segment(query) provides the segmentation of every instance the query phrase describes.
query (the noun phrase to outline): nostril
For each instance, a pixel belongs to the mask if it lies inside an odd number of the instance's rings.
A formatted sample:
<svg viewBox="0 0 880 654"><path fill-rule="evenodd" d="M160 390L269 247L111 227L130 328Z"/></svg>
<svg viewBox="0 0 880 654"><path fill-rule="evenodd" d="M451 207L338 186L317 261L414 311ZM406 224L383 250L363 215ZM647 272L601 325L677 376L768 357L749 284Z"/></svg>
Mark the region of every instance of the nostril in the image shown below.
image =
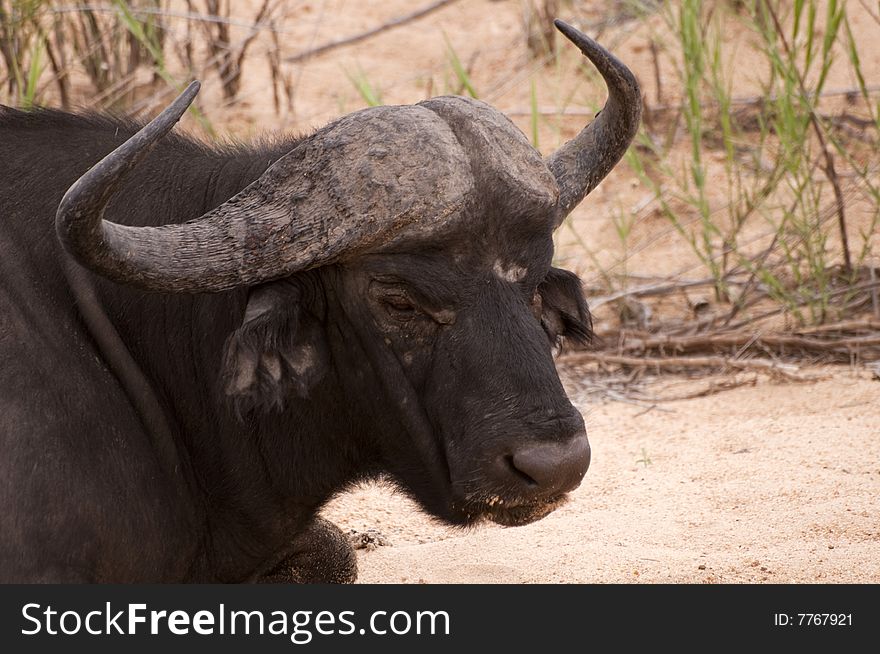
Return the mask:
<svg viewBox="0 0 880 654"><path fill-rule="evenodd" d="M529 486L539 486L538 482L525 472L517 467L513 455L506 455L504 458L508 465L511 471Z"/></svg>
<svg viewBox="0 0 880 654"><path fill-rule="evenodd" d="M574 437L563 441L543 442L533 444L515 452L509 456L510 467L524 480L528 480L531 486L538 486L543 491L555 493L567 492L577 487L589 467L591 456L590 446L585 432L581 432Z"/></svg>

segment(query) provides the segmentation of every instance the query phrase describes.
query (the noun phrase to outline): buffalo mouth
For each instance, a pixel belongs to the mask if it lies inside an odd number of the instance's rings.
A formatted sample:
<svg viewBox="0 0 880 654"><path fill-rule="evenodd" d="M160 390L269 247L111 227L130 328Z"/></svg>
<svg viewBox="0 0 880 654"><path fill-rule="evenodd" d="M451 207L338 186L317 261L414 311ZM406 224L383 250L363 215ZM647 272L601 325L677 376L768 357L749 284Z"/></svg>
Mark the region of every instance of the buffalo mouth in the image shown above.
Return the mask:
<svg viewBox="0 0 880 654"><path fill-rule="evenodd" d="M498 496L494 496L484 501L477 503L471 503L464 512L468 518L468 522L476 522L485 519L505 527L523 526L541 520L568 501L568 494L562 493L555 496L525 501L507 501Z"/></svg>

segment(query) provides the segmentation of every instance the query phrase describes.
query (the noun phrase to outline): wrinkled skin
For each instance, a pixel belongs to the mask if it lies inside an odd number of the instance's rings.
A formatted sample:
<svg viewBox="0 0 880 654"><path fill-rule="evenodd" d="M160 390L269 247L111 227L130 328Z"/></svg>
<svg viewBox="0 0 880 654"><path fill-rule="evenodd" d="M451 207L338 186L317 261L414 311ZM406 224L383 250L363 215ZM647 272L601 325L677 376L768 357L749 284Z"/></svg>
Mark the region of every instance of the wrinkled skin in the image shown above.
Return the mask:
<svg viewBox="0 0 880 654"><path fill-rule="evenodd" d="M525 443L568 438L584 430L583 420L565 396L551 358L551 347L563 336L585 339L589 334L589 316L574 275L550 266L551 240L534 237L519 259L505 265L525 271L517 282L498 274L497 257L451 256L448 251L370 255L355 263L264 285L251 296L251 307L259 305L260 335L254 343L247 324L230 340L227 358L227 392L237 399L241 413L282 405L290 394L308 397L330 371L346 398L367 398L349 418L368 430L384 470L430 512L453 524L468 524L486 516L504 524L523 524L542 517L560 503L561 495L524 493L519 476L507 474L504 458ZM290 342L290 305L299 301L294 331L302 335ZM272 351L261 348L267 341L288 344ZM334 326L330 333L320 327L324 322ZM314 394L322 397L329 391L319 387ZM307 308L300 303L310 296Z"/></svg>
<svg viewBox="0 0 880 654"><path fill-rule="evenodd" d="M505 458L523 444L542 439L564 439L584 430L583 420L564 395L551 358L551 348L556 336L543 326L559 320L557 308L544 306L539 287L565 278L559 272L549 279L549 245L536 238L517 260L487 257L488 251L450 262L448 254L380 256L369 259L339 281L348 301L343 303L359 333L378 369L391 372L381 380L389 393L396 385L401 422L408 427L408 437L389 441L398 447L388 450L384 458L395 463L389 471L422 502L427 510L453 523L466 524L485 516L507 524L524 523L543 516L558 498L554 496L524 497L520 475L507 475ZM417 463L409 453L412 440L434 474L434 488L425 487L424 474L413 473ZM499 259L507 262L502 266L526 271L518 282L502 278L496 270ZM587 320L584 313L571 316L582 326ZM577 307L577 295L569 299Z"/></svg>

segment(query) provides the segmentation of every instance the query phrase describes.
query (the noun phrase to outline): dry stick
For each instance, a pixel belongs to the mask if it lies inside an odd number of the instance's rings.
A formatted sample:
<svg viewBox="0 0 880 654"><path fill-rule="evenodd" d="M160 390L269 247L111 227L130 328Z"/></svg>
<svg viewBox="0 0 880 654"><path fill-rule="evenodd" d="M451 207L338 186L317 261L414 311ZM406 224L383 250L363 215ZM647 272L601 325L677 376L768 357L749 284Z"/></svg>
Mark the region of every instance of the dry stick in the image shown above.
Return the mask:
<svg viewBox="0 0 880 654"><path fill-rule="evenodd" d="M640 244L628 249L627 255L620 261L613 264L605 273L609 273L617 267L630 260L636 255L652 246L660 239L677 232L676 227L669 227L653 237L643 240ZM755 195L747 211L751 212L758 204L759 198L772 191L772 180L767 182ZM742 247L767 237L778 233L778 228L764 233L738 245ZM702 266L701 262L678 271L672 276L676 277L688 273ZM682 222L682 226L687 227L698 221L700 217L696 216ZM721 252L711 256L712 261L731 252L730 248L726 248ZM712 209L712 214L731 206L727 204ZM725 275L734 275L740 266L736 266ZM595 282L598 277L594 277L590 282Z"/></svg>
<svg viewBox="0 0 880 654"><path fill-rule="evenodd" d="M871 290L871 296L873 315L880 320L880 301L878 301L878 291L875 285ZM869 267L869 274L871 282L876 282L876 275L874 266L873 265Z"/></svg>
<svg viewBox="0 0 880 654"><path fill-rule="evenodd" d="M818 300L820 297L815 295L810 298L798 302L791 306L786 306L767 311L756 316L752 316L747 319L733 325L729 326L729 330L735 330L757 322L762 319L770 317L789 310L795 307L801 307ZM827 299L851 293L877 288L880 284L880 280L876 281L866 282L831 292L826 295Z"/></svg>
<svg viewBox="0 0 880 654"><path fill-rule="evenodd" d="M878 13L874 14L867 4L865 0L859 0L860 4L876 23L880 24L880 5L878 5Z"/></svg>
<svg viewBox="0 0 880 654"><path fill-rule="evenodd" d="M656 102L659 106L663 102L662 85L662 77L660 69L658 49L654 37L650 41L650 49L652 57L653 69L655 84L655 92Z"/></svg>
<svg viewBox="0 0 880 654"><path fill-rule="evenodd" d="M271 0L264 0L249 27L250 31L246 37L240 41L236 48L232 46L229 34L229 23L225 21L215 23L218 30L216 38L211 31L211 23L202 23L210 51L227 101L234 101L237 97L240 86L240 80L246 54L251 44L269 22L266 16L272 13L277 5L271 5ZM209 12L219 13L219 5L209 1L205 3Z"/></svg>
<svg viewBox="0 0 880 654"><path fill-rule="evenodd" d="M221 75L223 87L225 88L228 83L233 89L232 97L236 97L240 86L240 79L247 50L256 37L260 34L256 27L243 41L233 68L228 71L226 75ZM271 0L264 0L264 1L255 18L254 24L258 25L262 23L266 16L270 11L270 4Z"/></svg>
<svg viewBox="0 0 880 654"><path fill-rule="evenodd" d="M594 298L590 300L590 308L595 309L609 302L626 297L635 296L643 297L648 296L662 295L687 288L714 285L718 281L714 278L707 278L698 280L674 281L663 284L644 286L621 290L611 294ZM726 279L730 275L725 275L724 280L731 284L735 284L738 282Z"/></svg>
<svg viewBox="0 0 880 654"><path fill-rule="evenodd" d="M760 253L750 259L754 263L749 280L739 297L745 298L751 291L758 272L764 265L769 255L774 252L779 239L783 232L783 228L789 216L793 213L798 200L794 199L788 210L784 215L782 223L777 227L770 245ZM750 304L746 301L736 302L721 324L722 328L728 327L733 318L743 309ZM834 210L826 207L819 215L819 223L823 225L826 219L823 214L828 213L829 219ZM805 237L800 235L790 246L794 246L803 241ZM818 159L812 164L810 172L819 167ZM753 209L756 204L755 202L749 211ZM768 188L770 183L763 188ZM856 191L848 191L849 194ZM759 195L764 193L763 189Z"/></svg>
<svg viewBox="0 0 880 654"><path fill-rule="evenodd" d="M43 41L48 58L54 74L53 77L59 91L61 104L63 109L68 110L70 105L68 90L69 82L67 75L67 71L64 70L55 54L52 42L41 27L38 27L38 32Z"/></svg>
<svg viewBox="0 0 880 654"><path fill-rule="evenodd" d="M440 0L409 14L395 18L375 28L351 37L340 39L289 57L284 60L289 63L296 63L325 53L331 50L363 41L385 31L398 27L418 19L453 3L458 0Z"/></svg>
<svg viewBox="0 0 880 654"><path fill-rule="evenodd" d="M834 158L828 147L814 107L809 101L805 85L800 71L794 68L802 98L806 103L809 110L809 118L815 132L826 163L825 173L833 189L837 206L838 223L844 256L844 266L847 274L851 274L852 266L846 229L845 206L843 195L835 168ZM775 28L789 61L794 60L781 24L775 11L768 0L764 0L764 4L774 23Z"/></svg>
<svg viewBox="0 0 880 654"><path fill-rule="evenodd" d="M796 207L797 200L794 200L789 210L784 214L782 223L778 227L769 246L758 256L752 259L753 262L758 262L753 267L748 281L740 296L740 300L734 303L732 308L723 321L721 326L726 327L745 305L745 300L757 278L758 271L763 267L769 255L774 252L784 226L788 219ZM757 197L745 214L746 216L758 206ZM767 188L767 196L771 192L770 184L774 182L769 182L758 196L763 195L763 190Z"/></svg>
<svg viewBox="0 0 880 654"><path fill-rule="evenodd" d="M757 263L752 268L749 280L740 294L741 301L734 303L730 312L726 315L721 324L722 328L727 327L736 316L748 303L744 300L752 290L758 272L765 263L769 255L774 252L779 239L783 232L783 228L788 218L793 212L798 200L795 199L783 217L783 222L776 228L772 241L768 248L750 260ZM770 180L756 193L743 213L738 219L742 222L758 205L761 198L768 196L775 186L776 182L776 170ZM819 167L819 159L812 164L810 172ZM728 247L720 254L726 254L737 249ZM839 207L839 200L836 196L835 202ZM820 222L824 223L825 219L820 216ZM797 242L801 241L805 238L801 236Z"/></svg>
<svg viewBox="0 0 880 654"><path fill-rule="evenodd" d="M858 347L880 345L880 334L839 338L831 340L825 340L800 336L780 334L770 334L764 335L747 333L700 335L679 337L664 335L646 339L640 338L628 338L624 334L622 344L618 346L620 351L635 352L665 348L680 352L711 347L739 347L754 344L772 346L795 346L806 350L825 351L837 348L857 346Z"/></svg>
<svg viewBox="0 0 880 654"><path fill-rule="evenodd" d="M613 400L633 405L646 407L646 411L657 409L666 412L672 412L668 409L664 409L648 401L636 398L630 396L610 388L605 388L603 394Z"/></svg>
<svg viewBox="0 0 880 654"><path fill-rule="evenodd" d="M10 30L12 29L12 25L7 16L7 12L4 6L0 4L0 54L6 62L8 77L7 81L12 82L12 70L17 58L13 51L12 52Z"/></svg>
<svg viewBox="0 0 880 654"><path fill-rule="evenodd" d="M135 115L161 102L170 95L178 91L171 85L158 89L155 93L130 107L128 111L129 115ZM203 62L203 70L207 70L212 67L218 66L223 56L223 52L219 52ZM231 49L236 50L241 47L244 42L252 37L248 36L238 41ZM225 102L219 105L220 108L228 106L237 101L233 99ZM257 24L250 23L245 25L253 30L257 29ZM124 82L129 79L134 80L134 76L119 81Z"/></svg>
<svg viewBox="0 0 880 654"><path fill-rule="evenodd" d="M875 331L880 332L880 320L850 320L811 327L796 329L794 333L803 334L811 334L833 332L840 332Z"/></svg>
<svg viewBox="0 0 880 654"><path fill-rule="evenodd" d="M820 117L830 122L837 123L839 127L842 123L848 123L858 129L863 130L874 127L876 126L876 122L872 119L861 118L845 111L837 115L825 114L820 114Z"/></svg>
<svg viewBox="0 0 880 654"><path fill-rule="evenodd" d="M202 14L191 11L183 12L170 10L166 8L130 7L132 14L158 15L162 17L177 18L195 22L220 23L235 27L241 27L251 29L265 29L271 27L267 24L255 25L254 23L216 15ZM109 6L87 5L70 7L51 7L46 10L53 14L76 13L86 11L90 11L98 13L116 13L116 8ZM279 33L293 36L294 32L286 30L274 30ZM187 2L188 7L192 7L191 3Z"/></svg>
<svg viewBox="0 0 880 654"><path fill-rule="evenodd" d="M74 29L72 38L75 60L82 66L88 68L89 62L98 51L104 49L103 39L90 38L86 32L86 27L81 17L84 12L99 12L115 14L116 10L111 7L101 7L85 5L71 8L54 8L49 10L52 14L73 13L79 22L80 30ZM93 107L111 105L132 89L137 81L137 73L133 72L109 84L102 90L96 87L96 91L89 99L88 106ZM64 60L64 48L59 48L59 57ZM80 33L84 40L79 50L79 37ZM99 54L98 61L103 61L107 57ZM139 13L159 13L144 10ZM129 110L128 114L132 115L136 110ZM70 74L65 64L66 76ZM175 92L172 87L167 93Z"/></svg>
<svg viewBox="0 0 880 654"><path fill-rule="evenodd" d="M222 22L220 23L201 23L205 33L207 45L218 74L221 79L229 66L231 54L230 49L230 32L228 23ZM221 10L220 0L205 0L205 8L208 13L219 15ZM224 82L223 87L224 97L234 97ZM231 9L227 3L226 8L227 15ZM213 30L216 30L216 36Z"/></svg>
<svg viewBox="0 0 880 654"><path fill-rule="evenodd" d="M281 110L281 99L279 91L279 87L283 90L287 103L287 108L288 114L292 112L294 107L294 103L293 99L294 89L290 75L281 71L280 43L277 32L270 28L270 37L272 41L273 47L268 49L265 54L271 72L272 82L273 100L276 114L280 114Z"/></svg>
<svg viewBox="0 0 880 654"><path fill-rule="evenodd" d="M661 369L678 368L712 368L719 369L732 368L742 370L757 370L778 375L789 380L804 381L813 381L817 377L806 377L798 374L801 370L796 366L777 362L767 359L756 358L745 360L740 360L717 356L685 357L637 357L590 352L580 352L566 355L564 359L567 363L579 363L591 361L607 364L615 364L636 367Z"/></svg>
<svg viewBox="0 0 880 654"><path fill-rule="evenodd" d="M710 381L704 388L693 392L674 395L652 395L644 397L646 400L656 402L678 401L699 398L723 392L744 386L756 386L758 377L754 375L746 379L737 379L714 381Z"/></svg>
<svg viewBox="0 0 880 654"><path fill-rule="evenodd" d="M723 329L717 325L720 316L711 311L704 316L694 318L682 318L670 321L657 327L651 335L658 334L661 328L667 330L667 333L674 336L689 336L701 333L706 333L706 330L711 330L718 331ZM762 294L757 294L754 298L745 304L749 307L761 302L767 297Z"/></svg>

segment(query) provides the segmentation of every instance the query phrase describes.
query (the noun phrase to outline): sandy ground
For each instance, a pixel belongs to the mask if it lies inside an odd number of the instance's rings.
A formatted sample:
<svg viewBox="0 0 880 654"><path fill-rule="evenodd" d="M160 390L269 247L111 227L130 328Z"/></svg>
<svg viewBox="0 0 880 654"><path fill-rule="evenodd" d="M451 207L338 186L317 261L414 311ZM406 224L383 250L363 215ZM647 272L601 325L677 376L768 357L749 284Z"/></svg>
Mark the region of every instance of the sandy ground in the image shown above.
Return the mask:
<svg viewBox="0 0 880 654"><path fill-rule="evenodd" d="M338 498L324 513L344 529L378 529L392 544L359 554L361 583L542 583L645 582L698 583L880 583L880 381L838 369L817 383L778 385L766 382L703 398L662 404L653 410L618 402L589 406L578 400L573 384L567 385L588 422L594 460L583 483L567 504L543 520L525 527L509 528L487 525L461 532L435 523L404 497L386 488L368 487Z"/></svg>

